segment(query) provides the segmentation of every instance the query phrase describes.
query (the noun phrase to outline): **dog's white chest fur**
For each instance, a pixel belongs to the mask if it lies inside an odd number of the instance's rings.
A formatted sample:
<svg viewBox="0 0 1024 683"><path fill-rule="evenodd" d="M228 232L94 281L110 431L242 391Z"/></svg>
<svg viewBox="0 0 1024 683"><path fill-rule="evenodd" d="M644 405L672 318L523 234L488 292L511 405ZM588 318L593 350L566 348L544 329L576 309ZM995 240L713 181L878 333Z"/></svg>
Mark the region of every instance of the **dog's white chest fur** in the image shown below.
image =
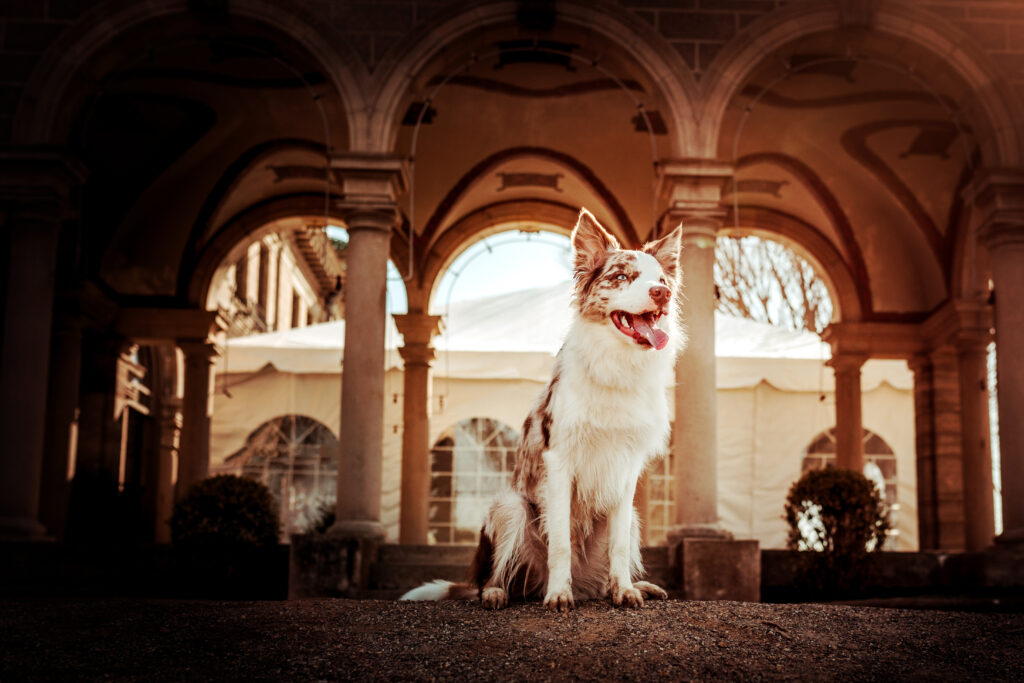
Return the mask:
<svg viewBox="0 0 1024 683"><path fill-rule="evenodd" d="M578 322L570 332L560 358L560 381L551 406L552 418L551 453L568 472L574 484L574 503L599 514L633 493L632 484L650 458L665 452L670 427L667 394L672 378L672 354L659 352L637 353L602 335L588 334L588 323Z"/></svg>

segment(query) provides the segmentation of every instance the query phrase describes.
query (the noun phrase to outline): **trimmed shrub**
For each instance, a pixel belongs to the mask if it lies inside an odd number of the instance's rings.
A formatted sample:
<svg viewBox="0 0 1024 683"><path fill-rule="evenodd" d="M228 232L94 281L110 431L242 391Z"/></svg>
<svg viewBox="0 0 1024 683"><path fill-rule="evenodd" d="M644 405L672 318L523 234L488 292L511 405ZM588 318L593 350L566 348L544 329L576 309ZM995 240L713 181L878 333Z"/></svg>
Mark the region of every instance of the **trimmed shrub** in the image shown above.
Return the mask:
<svg viewBox="0 0 1024 683"><path fill-rule="evenodd" d="M312 520L306 533L325 534L334 525L336 518L336 507L333 501L329 502L320 502L316 512L316 517Z"/></svg>
<svg viewBox="0 0 1024 683"><path fill-rule="evenodd" d="M888 511L874 483L859 472L828 467L805 472L790 488L785 505L785 517L790 529L786 546L794 552L796 580L800 587L817 591L827 596L855 593L863 587L870 574L872 553L881 549L889 529Z"/></svg>
<svg viewBox="0 0 1024 683"><path fill-rule="evenodd" d="M177 547L263 548L278 544L280 524L273 497L265 485L260 482L231 475L218 475L199 482L189 489L184 498L175 505L171 520L172 542Z"/></svg>

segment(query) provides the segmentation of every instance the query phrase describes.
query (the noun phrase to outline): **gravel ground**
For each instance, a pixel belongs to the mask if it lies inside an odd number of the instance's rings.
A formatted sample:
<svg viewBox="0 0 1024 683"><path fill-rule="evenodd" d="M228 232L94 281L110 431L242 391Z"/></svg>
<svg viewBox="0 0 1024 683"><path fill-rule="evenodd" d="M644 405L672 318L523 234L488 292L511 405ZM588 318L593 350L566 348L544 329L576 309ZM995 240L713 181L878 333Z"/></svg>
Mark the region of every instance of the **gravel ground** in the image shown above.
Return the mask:
<svg viewBox="0 0 1024 683"><path fill-rule="evenodd" d="M198 680L608 680L777 679L806 680L1024 680L1024 614L990 614L827 605L775 605L726 602L649 602L639 610L617 609L604 602L585 602L567 616L548 612L538 604L521 604L491 613L472 603L402 603L381 601L317 600L286 602L232 602L122 599L32 599L0 600L0 681L93 679L165 681Z"/></svg>

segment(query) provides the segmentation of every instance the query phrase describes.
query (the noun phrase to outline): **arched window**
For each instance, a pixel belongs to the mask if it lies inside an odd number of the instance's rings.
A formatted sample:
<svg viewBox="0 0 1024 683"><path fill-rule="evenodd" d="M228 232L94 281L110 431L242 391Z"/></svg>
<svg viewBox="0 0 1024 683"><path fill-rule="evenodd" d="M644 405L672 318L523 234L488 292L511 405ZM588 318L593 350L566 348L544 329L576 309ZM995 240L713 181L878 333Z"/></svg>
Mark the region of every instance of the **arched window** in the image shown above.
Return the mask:
<svg viewBox="0 0 1024 683"><path fill-rule="evenodd" d="M461 543L476 543L481 525L495 494L510 483L518 437L515 430L496 420L482 417L476 417L462 421L445 431L431 450L431 480L429 502L429 523L428 542L440 544Z"/></svg>
<svg viewBox="0 0 1024 683"><path fill-rule="evenodd" d="M889 508L891 529L888 536L898 536L897 524L899 511L897 492L897 466L896 457L891 447L877 434L867 429L863 429L864 475L875 483ZM836 449L835 428L830 429L816 436L807 448L802 464L802 472L812 469L817 469L836 464Z"/></svg>
<svg viewBox="0 0 1024 683"><path fill-rule="evenodd" d="M285 415L268 421L248 435L245 446L227 458L223 471L230 471L265 483L278 502L284 534L305 532L317 521L323 509L332 507L336 499L337 468L339 444L338 440L327 426L311 417L300 415Z"/></svg>

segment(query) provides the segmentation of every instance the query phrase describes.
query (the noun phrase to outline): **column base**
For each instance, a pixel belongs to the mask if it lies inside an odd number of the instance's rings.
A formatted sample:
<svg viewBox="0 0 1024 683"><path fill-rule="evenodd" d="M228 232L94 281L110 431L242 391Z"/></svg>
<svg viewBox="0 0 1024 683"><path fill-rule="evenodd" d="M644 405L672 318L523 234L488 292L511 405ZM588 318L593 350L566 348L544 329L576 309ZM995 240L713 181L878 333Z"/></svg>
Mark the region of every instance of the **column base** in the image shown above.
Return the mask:
<svg viewBox="0 0 1024 683"><path fill-rule="evenodd" d="M755 540L726 540L707 538L687 538L675 549L680 575L683 598L689 600L721 600L751 602L760 602L761 564L759 542Z"/></svg>
<svg viewBox="0 0 1024 683"><path fill-rule="evenodd" d="M755 540L735 540L732 534L716 525L708 524L678 526L669 532L667 540L671 570L676 575L684 600L722 600L752 602L760 602L761 564L759 542Z"/></svg>
<svg viewBox="0 0 1024 683"><path fill-rule="evenodd" d="M337 522L328 529L326 536L333 539L368 539L382 542L386 536L386 530L380 522L369 520L342 520Z"/></svg>
<svg viewBox="0 0 1024 683"><path fill-rule="evenodd" d="M37 520L29 518L7 517L0 517L0 542L21 542L48 541L53 539L48 537L45 527Z"/></svg>
<svg viewBox="0 0 1024 683"><path fill-rule="evenodd" d="M332 597L359 597L360 593L370 587L370 571L377 558L380 541L375 538L356 538L327 534L301 534L292 536L290 548L288 594L289 599Z"/></svg>
<svg viewBox="0 0 1024 683"><path fill-rule="evenodd" d="M1014 550L1024 552L1024 529L1013 529L1011 530L1006 530L994 539L996 548L1003 548L1009 550Z"/></svg>
<svg viewBox="0 0 1024 683"><path fill-rule="evenodd" d="M732 533L723 529L718 524L691 524L687 525L680 525L672 528L667 535L667 544L671 549L680 544L685 539L698 538L703 539L726 540L733 540L734 537Z"/></svg>

